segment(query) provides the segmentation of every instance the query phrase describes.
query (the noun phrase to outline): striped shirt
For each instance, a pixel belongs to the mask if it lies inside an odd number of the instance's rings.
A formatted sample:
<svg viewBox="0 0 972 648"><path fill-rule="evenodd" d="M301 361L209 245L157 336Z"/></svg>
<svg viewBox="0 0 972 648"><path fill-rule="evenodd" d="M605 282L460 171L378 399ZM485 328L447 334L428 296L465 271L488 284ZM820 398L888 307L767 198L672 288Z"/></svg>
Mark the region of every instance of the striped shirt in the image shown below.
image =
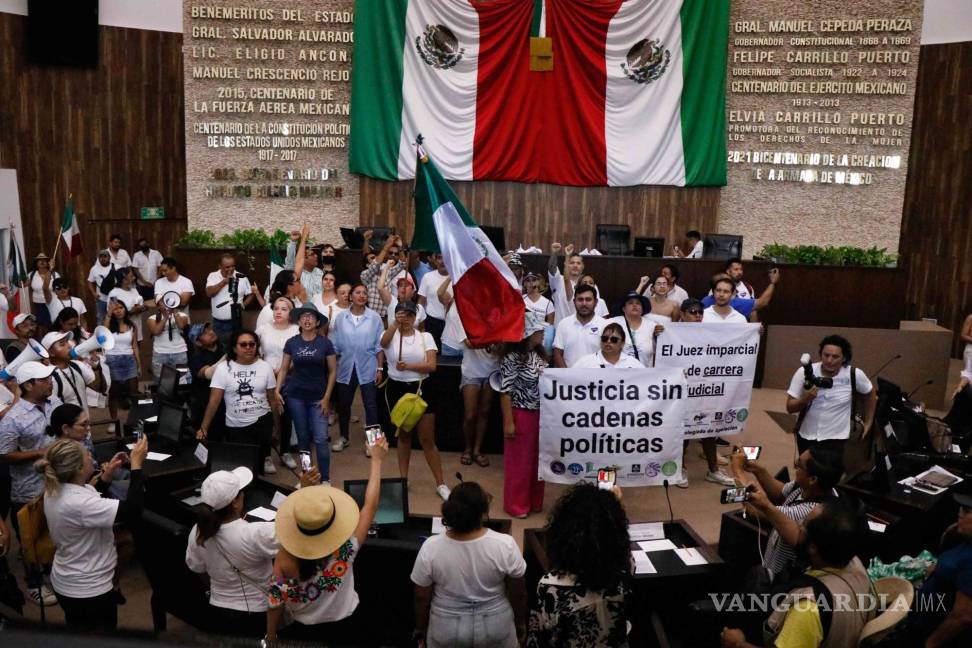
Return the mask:
<svg viewBox="0 0 972 648"><path fill-rule="evenodd" d="M796 562L797 556L794 547L783 541L777 530L773 529L769 536L763 564L776 577L792 566ZM783 503L777 507L782 513L799 524L802 524L805 519L821 501L820 499L804 500L801 488L792 480L782 488Z"/></svg>

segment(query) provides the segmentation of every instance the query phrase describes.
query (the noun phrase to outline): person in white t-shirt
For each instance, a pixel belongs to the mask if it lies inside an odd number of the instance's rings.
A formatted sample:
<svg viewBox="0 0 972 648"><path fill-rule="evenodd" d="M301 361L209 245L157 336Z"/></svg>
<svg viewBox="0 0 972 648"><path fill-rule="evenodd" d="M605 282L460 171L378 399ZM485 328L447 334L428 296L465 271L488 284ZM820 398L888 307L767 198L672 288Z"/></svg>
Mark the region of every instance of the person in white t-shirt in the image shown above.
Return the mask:
<svg viewBox="0 0 972 648"><path fill-rule="evenodd" d="M275 375L269 364L259 357L259 339L253 331L243 329L234 333L227 349L227 360L219 365L213 373L210 385L210 396L201 426L197 433L197 439L205 440L221 399L225 405L225 423L224 436L226 441L260 446L265 465L270 458L273 423L272 410L277 408L276 380Z"/></svg>
<svg viewBox="0 0 972 648"><path fill-rule="evenodd" d="M200 491L201 505L197 506L197 522L190 531L185 556L187 566L194 572L209 575L209 608L206 613L212 623L208 629L219 634L261 637L265 634L267 612L269 605L265 590L272 577L273 561L279 549L273 522L247 522L244 518L244 488L254 479L251 470L245 467L238 467L231 471L222 470L212 473L203 481Z"/></svg>
<svg viewBox="0 0 972 648"><path fill-rule="evenodd" d="M404 394L419 392L423 381L437 369L437 348L431 333L418 331L415 327L417 304L406 301L397 304L395 322L385 331L380 340L388 366L388 379L385 386L387 400L392 408ZM443 500L448 499L450 489L445 485L440 456L435 443L435 415L437 407L434 390L427 389L421 394L428 406L414 430L398 429L398 462L401 477L408 479L412 434L417 433L436 485L436 491Z"/></svg>
<svg viewBox="0 0 972 648"><path fill-rule="evenodd" d="M541 320L550 324L554 324L555 313L555 309L552 301L543 296L540 289L540 276L534 273L529 273L524 277L523 282L525 293L523 297L526 309L534 313Z"/></svg>
<svg viewBox="0 0 972 648"><path fill-rule="evenodd" d="M162 296L168 292L174 292L180 295L180 303L179 310L189 317L188 305L191 298L195 293L193 284L187 277L180 275L178 263L173 257L164 257L159 267L160 272L162 276L155 282L154 291L156 304L161 303Z"/></svg>
<svg viewBox="0 0 972 648"><path fill-rule="evenodd" d="M70 295L69 285L67 280L63 278L57 278L52 283L53 296L48 303L48 309L50 316L50 322L53 322L64 308L72 308L77 312L83 323L82 326L86 326L84 315L88 312L84 303L80 298Z"/></svg>
<svg viewBox="0 0 972 648"><path fill-rule="evenodd" d="M111 264L117 269L128 267L132 265L131 259L127 251L122 248L122 240L119 234L113 234L109 237L107 249L111 258Z"/></svg>
<svg viewBox="0 0 972 648"><path fill-rule="evenodd" d="M154 285L159 276L159 268L163 258L160 252L152 248L146 238L140 238L137 243L138 249L132 256L132 266L137 274L136 283L137 289L145 301L152 300L154 296Z"/></svg>
<svg viewBox="0 0 972 648"><path fill-rule="evenodd" d="M748 319L731 306L731 301L735 293L735 286L733 281L725 276L714 281L712 291L715 303L703 311L702 323L748 323Z"/></svg>
<svg viewBox="0 0 972 648"><path fill-rule="evenodd" d="M607 322L594 314L596 299L596 291L592 286L580 285L576 288L574 298L575 314L567 316L557 324L553 345L553 365L558 368L571 367L581 358L597 351L600 346L600 336Z"/></svg>
<svg viewBox="0 0 972 648"><path fill-rule="evenodd" d="M808 365L815 380L830 378L832 387L822 387L808 382L805 366L797 369L792 378L787 393L786 412L799 414L797 426L797 445L801 453L813 445L823 443L842 447L850 436L852 407L858 395L864 397L862 406L855 408L855 414L860 417L864 425L863 434L867 435L873 422L877 404L877 393L868 377L861 369L852 367L852 347L848 340L838 335L830 335L822 339L818 349L820 362ZM851 374L852 368L854 372L853 381Z"/></svg>
<svg viewBox="0 0 972 648"><path fill-rule="evenodd" d="M386 320L389 327L395 322L395 308L400 301L416 301L416 289L412 276L407 273L398 275L394 286L389 286L388 276L390 271L399 265L397 259L389 259L383 266L377 284L378 291L382 301L387 306ZM427 317L427 312L424 306L417 304L416 327L424 331L424 322Z"/></svg>
<svg viewBox="0 0 972 648"><path fill-rule="evenodd" d="M153 340L152 367L153 376L157 379L161 376L161 367L166 364L176 367L188 364L188 349L183 331L189 324L189 317L180 310L167 308L160 299L157 300L158 310L156 314L148 318L145 323L148 331Z"/></svg>
<svg viewBox="0 0 972 648"><path fill-rule="evenodd" d="M267 643L275 646L286 608L294 622L282 630L285 638L310 640L319 644L323 638L336 645L353 645L361 642L361 628L376 622L374 610L367 610L358 624L340 622L352 616L359 607L354 581L354 563L362 545L366 542L379 505L381 488L381 464L388 451L387 439L380 436L371 450L370 466L363 506L359 509L353 498L343 491L324 485L301 488L290 495L279 507L275 523L276 535L281 546L274 563L273 575L268 594L270 606L267 616Z"/></svg>
<svg viewBox="0 0 972 648"><path fill-rule="evenodd" d="M462 343L466 336L458 309L453 302L447 309L446 316L446 323L441 340L440 355L444 357L464 357L466 350L466 346Z"/></svg>
<svg viewBox="0 0 972 648"><path fill-rule="evenodd" d="M427 315L425 325L426 330L431 334L437 346L441 345L441 336L445 327L446 311L451 302L451 292L446 296L444 301L439 289L450 279L441 254L436 253L430 256L430 262L434 269L423 276L418 289L418 305L424 307Z"/></svg>
<svg viewBox="0 0 972 648"><path fill-rule="evenodd" d="M448 648L459 645L505 648L516 648L526 637L526 601L525 580L526 564L514 538L482 526L488 515L490 497L478 483L466 481L458 485L441 508L446 533L431 536L424 542L415 561L411 575L415 588L417 616L415 637L429 648ZM465 642L471 637L481 641ZM511 599L517 603L514 609Z"/></svg>
<svg viewBox="0 0 972 648"><path fill-rule="evenodd" d="M275 374L280 370L285 346L289 339L299 334L299 327L291 321L290 315L294 308L293 302L287 297L279 297L273 303L272 322L259 325L255 331L259 337L263 359L268 362ZM292 470L297 467L296 461L291 451L291 438L292 420L286 412L274 412L274 424L280 444L281 461ZM276 467L268 456L265 460L264 474L276 474Z"/></svg>
<svg viewBox="0 0 972 648"><path fill-rule="evenodd" d="M109 293L109 305L113 299L122 302L126 307L130 318L135 328L137 341L141 342L143 338L143 314L146 309L142 295L136 290L135 281L135 274L133 268L124 268L117 271L118 283Z"/></svg>
<svg viewBox="0 0 972 648"><path fill-rule="evenodd" d="M101 290L102 285L107 276L115 271L115 267L111 262L110 252L106 249L99 251L97 260L91 267L87 276L87 283L89 291L96 302L96 321L101 322L107 314L108 294Z"/></svg>
<svg viewBox="0 0 972 648"><path fill-rule="evenodd" d="M30 288L31 304L31 312L34 316L37 323L41 326L43 330L50 326L53 319L44 307L51 299L51 286L53 281L61 276L50 268L50 260L45 254L41 253L34 258L32 271L28 275L28 283Z"/></svg>
<svg viewBox="0 0 972 648"><path fill-rule="evenodd" d="M611 322L605 326L600 337L600 350L581 358L572 366L576 368L597 369L628 369L633 368L637 369L644 368L640 361L629 355L623 353L626 341L626 335L621 325L616 322Z"/></svg>
<svg viewBox="0 0 972 648"><path fill-rule="evenodd" d="M263 298L256 286L251 286L249 279L236 271L235 255L225 252L220 258L220 268L207 276L205 287L206 295L210 298L213 329L225 348L234 329L241 327L242 310L255 299L262 303Z"/></svg>
<svg viewBox="0 0 972 648"><path fill-rule="evenodd" d="M654 340L656 333L656 323L644 316L646 309L650 310L649 300L635 291L631 291L623 299L621 303L622 315L607 321L620 325L625 334L625 342L623 353L628 356L632 357L646 367L653 367L654 345Z"/></svg>
<svg viewBox="0 0 972 648"><path fill-rule="evenodd" d="M143 436L132 449L130 459L130 480L125 501L101 496L110 487L112 477L128 458L120 453L105 465L96 487L88 484L95 472L95 464L89 452L78 441L63 437L48 447L45 457L34 466L43 476L45 485L44 512L51 539L56 547L51 574L51 582L59 603L64 612L66 625L72 631L107 633L116 630L118 601L113 582L117 560L113 527L120 522L134 523L142 516L144 491L142 469L148 450L147 438Z"/></svg>
<svg viewBox="0 0 972 648"><path fill-rule="evenodd" d="M461 464L470 466L473 462L482 467L489 467L489 460L481 451L493 400L493 392L489 380L490 375L498 370L499 358L493 345L475 346L471 343L458 315L457 309L454 304L448 312L446 330L443 335L443 345L447 344L447 336L454 335L459 340L458 344L463 347L461 369L460 389L463 400L464 415L463 428L465 447L460 459Z"/></svg>
<svg viewBox="0 0 972 648"><path fill-rule="evenodd" d="M677 245L673 247L675 257L682 257L690 259L702 259L704 252L704 246L701 233L696 230L690 230L685 233L686 241L686 248L691 251L685 255Z"/></svg>
<svg viewBox="0 0 972 648"><path fill-rule="evenodd" d="M548 262L548 282L555 311L554 325L558 324L564 318L574 313L573 289L584 274L584 262L582 256L574 253L574 244L569 244L563 248L566 258L564 271L566 275L561 274L559 267L559 254L561 250L561 245L558 241L551 244L550 256Z"/></svg>
<svg viewBox="0 0 972 648"><path fill-rule="evenodd" d="M735 282L736 292L735 297L739 299L757 299L757 294L752 285L744 281L744 270L741 258L732 258L727 261L724 267L724 272Z"/></svg>
<svg viewBox="0 0 972 648"><path fill-rule="evenodd" d="M597 317L606 318L608 317L610 313L605 300L601 297L595 281L593 275L583 275L577 285L587 285L594 288L596 297L596 301L594 313Z"/></svg>

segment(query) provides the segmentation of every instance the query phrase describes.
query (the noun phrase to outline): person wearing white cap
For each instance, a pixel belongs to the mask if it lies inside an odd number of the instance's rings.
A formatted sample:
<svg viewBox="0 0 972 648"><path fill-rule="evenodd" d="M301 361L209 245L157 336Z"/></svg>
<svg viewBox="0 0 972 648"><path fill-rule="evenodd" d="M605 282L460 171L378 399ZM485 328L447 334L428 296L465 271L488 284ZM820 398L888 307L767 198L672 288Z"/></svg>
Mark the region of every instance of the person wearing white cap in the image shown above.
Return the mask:
<svg viewBox="0 0 972 648"><path fill-rule="evenodd" d="M382 301L387 306L386 320L389 327L395 322L395 308L400 301L415 301L416 286L410 274L398 274L393 286L389 285L389 272L399 264L397 260L393 259L386 262L383 267L377 283L378 291ZM427 316L426 310L420 303L417 308L416 321L416 327L420 328Z"/></svg>
<svg viewBox="0 0 972 648"><path fill-rule="evenodd" d="M7 363L11 362L28 346L28 339L33 337L37 328L35 315L27 313L20 313L13 318L13 331L17 338L11 342L4 351L4 357Z"/></svg>
<svg viewBox="0 0 972 648"><path fill-rule="evenodd" d="M87 313L87 309L83 301L78 297L71 295L68 281L64 278L57 278L52 283L52 296L47 305L50 316L50 321L53 323L63 309L72 308L78 313L79 318L83 318Z"/></svg>
<svg viewBox="0 0 972 648"><path fill-rule="evenodd" d="M47 432L47 424L55 405L48 400L51 395L53 367L36 362L25 362L16 370L16 379L21 391L21 398L12 405L0 422L0 463L9 464L11 481L11 521L19 538L19 527L17 523L17 512L24 506L43 492L44 484L43 478L33 469L33 462L44 457L47 448L54 440ZM47 586L43 585L40 571L29 568L26 574L29 602L51 606L57 603L54 593Z"/></svg>
<svg viewBox="0 0 972 648"><path fill-rule="evenodd" d="M208 630L225 634L238 634L257 637L264 635L268 605L266 589L272 578L273 560L279 549L273 522L247 522L244 518L244 489L253 479L252 471L245 467L238 467L231 471L218 471L209 475L202 484L200 494L202 504L196 507L197 523L190 531L185 558L187 566L194 572L209 575L210 591L208 616L213 623Z"/></svg>
<svg viewBox="0 0 972 648"><path fill-rule="evenodd" d="M358 607L359 598L355 591L353 570L355 558L366 539L379 504L382 462L388 451L387 439L380 437L372 448L368 481L363 505L360 511L354 499L343 491L324 485L302 488L289 496L278 509L275 522L276 536L281 546L274 563L272 583L270 587L266 642L275 642L286 609L296 621L285 629L287 637L311 639L318 642L323 638L335 643L357 643L368 633L363 623L374 622L373 612L368 612L368 618L356 626L357 617L353 615Z"/></svg>
<svg viewBox="0 0 972 648"><path fill-rule="evenodd" d="M90 269L87 278L87 284L92 297L96 300L97 312L97 322L103 321L107 313L108 295L110 291L102 292L102 287L107 277L114 274L116 267L111 261L111 255L108 249L103 249L98 252L97 260Z"/></svg>
<svg viewBox="0 0 972 648"><path fill-rule="evenodd" d="M113 529L118 522L134 522L140 518L143 510L144 492L142 466L149 449L147 438L143 436L133 447L130 458L130 481L125 500L101 497L111 484L111 478L98 480L97 487L89 485L96 469L90 453L79 442L65 437L50 445L44 458L36 462L34 468L42 477L45 489L44 512L51 537L56 547L51 575L52 585L63 611L68 629L105 633L116 630L118 597L113 582L117 560Z"/></svg>
<svg viewBox="0 0 972 648"><path fill-rule="evenodd" d="M50 355L50 360L55 369L52 375L54 383L54 394L62 403L73 403L88 411L89 407L86 391L88 387L98 393L103 394L107 392L107 384L99 364L92 366L87 362L79 362L72 359L72 334L68 332L52 332L44 336L41 343Z"/></svg>

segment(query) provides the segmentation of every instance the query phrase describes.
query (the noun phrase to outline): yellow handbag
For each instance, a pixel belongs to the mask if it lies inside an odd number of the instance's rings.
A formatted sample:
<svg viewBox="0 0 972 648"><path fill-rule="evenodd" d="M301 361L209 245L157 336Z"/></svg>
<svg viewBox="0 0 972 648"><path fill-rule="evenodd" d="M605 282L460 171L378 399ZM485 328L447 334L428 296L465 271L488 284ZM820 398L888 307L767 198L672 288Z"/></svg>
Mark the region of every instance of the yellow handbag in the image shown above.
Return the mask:
<svg viewBox="0 0 972 648"><path fill-rule="evenodd" d="M21 508L17 515L20 532L21 546L24 562L30 565L48 565L52 564L55 551L55 546L49 532L44 507L44 498L43 494Z"/></svg>
<svg viewBox="0 0 972 648"><path fill-rule="evenodd" d="M426 411L428 404L421 396L421 386L424 379L420 379L416 393L408 393L401 396L394 406L390 410L390 420L396 428L396 438L400 431L410 432L417 424ZM422 341L423 357L425 353L424 333L415 331ZM397 357L401 358L403 340L399 333L399 353ZM387 403L387 390L386 392L386 405Z"/></svg>

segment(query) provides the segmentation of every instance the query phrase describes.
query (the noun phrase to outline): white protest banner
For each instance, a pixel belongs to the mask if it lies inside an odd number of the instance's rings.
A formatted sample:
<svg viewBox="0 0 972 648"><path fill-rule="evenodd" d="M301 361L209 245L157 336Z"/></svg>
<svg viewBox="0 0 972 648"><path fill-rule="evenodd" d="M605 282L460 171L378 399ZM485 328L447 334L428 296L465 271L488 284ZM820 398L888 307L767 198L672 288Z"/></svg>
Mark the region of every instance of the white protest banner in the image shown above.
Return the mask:
<svg viewBox="0 0 972 648"><path fill-rule="evenodd" d="M665 324L664 330L656 341L655 368L674 368L685 372L688 384L682 431L685 439L717 436L736 435L743 431L748 417L760 339L759 324L684 323Z"/></svg>
<svg viewBox="0 0 972 648"><path fill-rule="evenodd" d="M614 467L617 472L617 483L622 486L658 485L680 471L682 450L681 424L687 384L680 369L546 369L540 380L540 436L539 479L556 483L569 483L596 479L598 469Z"/></svg>

